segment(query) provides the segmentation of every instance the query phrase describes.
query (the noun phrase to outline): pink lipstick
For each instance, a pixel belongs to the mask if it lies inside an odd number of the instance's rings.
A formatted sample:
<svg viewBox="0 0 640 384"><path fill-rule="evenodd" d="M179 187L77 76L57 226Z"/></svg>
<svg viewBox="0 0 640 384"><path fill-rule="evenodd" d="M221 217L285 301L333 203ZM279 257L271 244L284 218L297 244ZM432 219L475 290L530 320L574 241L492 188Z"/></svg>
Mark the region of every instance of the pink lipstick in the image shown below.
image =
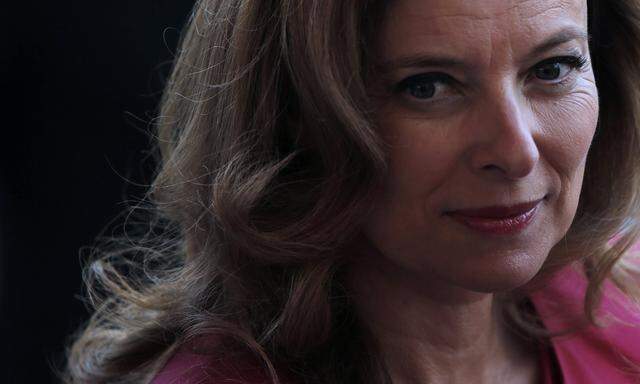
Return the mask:
<svg viewBox="0 0 640 384"><path fill-rule="evenodd" d="M506 235L518 233L526 228L532 221L535 216L538 206L542 199L536 201L509 206L494 206L476 209L468 209L449 212L447 214L457 221L470 228L487 234Z"/></svg>

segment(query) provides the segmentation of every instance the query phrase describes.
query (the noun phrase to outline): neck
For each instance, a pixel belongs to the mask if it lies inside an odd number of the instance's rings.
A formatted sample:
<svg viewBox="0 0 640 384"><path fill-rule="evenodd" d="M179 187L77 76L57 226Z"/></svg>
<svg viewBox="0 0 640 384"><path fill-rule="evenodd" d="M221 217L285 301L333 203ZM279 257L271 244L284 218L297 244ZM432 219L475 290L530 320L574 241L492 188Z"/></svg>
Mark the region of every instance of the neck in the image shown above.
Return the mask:
<svg viewBox="0 0 640 384"><path fill-rule="evenodd" d="M362 263L356 262L351 266L348 282L359 317L374 337L394 383L485 383L505 382L529 383L534 382L537 371L537 360L531 348L509 330L502 320L500 306L494 294L468 291L442 282L432 276L413 276L396 265L379 260L374 262L368 260Z"/></svg>

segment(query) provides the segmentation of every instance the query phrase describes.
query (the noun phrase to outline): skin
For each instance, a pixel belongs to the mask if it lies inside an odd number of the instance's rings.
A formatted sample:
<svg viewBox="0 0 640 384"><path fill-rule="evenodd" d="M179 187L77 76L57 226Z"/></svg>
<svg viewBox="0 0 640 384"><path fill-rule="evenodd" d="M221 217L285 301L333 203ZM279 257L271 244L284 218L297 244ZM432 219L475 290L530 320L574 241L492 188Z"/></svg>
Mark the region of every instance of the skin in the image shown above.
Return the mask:
<svg viewBox="0 0 640 384"><path fill-rule="evenodd" d="M378 31L375 50L379 63L379 75L372 89L378 103L377 118L380 131L389 146L389 170L384 184L379 187L376 207L364 227L361 256L353 263L349 280L357 309L379 344L394 383L535 383L538 377L536 349L511 333L501 320L495 294L520 287L535 276L552 248L566 233L572 223L578 203L586 159L598 120L598 96L588 49L586 0L549 1L483 0L397 0L392 2ZM486 235L452 220L447 211L526 202L543 198L533 221L524 231L510 235ZM434 72L446 74L455 81L450 84L439 81L421 84L434 94L420 97L397 85L411 76ZM405 57L417 56L453 58L464 65L427 63L398 67ZM582 55L587 61L581 69L564 63L539 64L549 58ZM533 48L564 31L567 40L541 51ZM558 69L555 80L539 75L550 69Z"/></svg>

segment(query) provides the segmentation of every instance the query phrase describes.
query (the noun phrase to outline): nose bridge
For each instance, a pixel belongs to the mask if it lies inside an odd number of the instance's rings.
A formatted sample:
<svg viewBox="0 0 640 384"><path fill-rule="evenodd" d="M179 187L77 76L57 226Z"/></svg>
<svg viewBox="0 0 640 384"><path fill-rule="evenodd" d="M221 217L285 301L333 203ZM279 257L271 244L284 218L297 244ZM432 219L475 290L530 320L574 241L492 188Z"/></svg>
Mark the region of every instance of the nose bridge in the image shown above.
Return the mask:
<svg viewBox="0 0 640 384"><path fill-rule="evenodd" d="M522 178L529 174L539 159L539 152L534 138L535 120L528 103L508 81L502 81L497 83L479 105L477 118L480 130L485 133L475 136L479 139L476 143L472 158L472 164L475 170L483 172L501 173L505 177L512 179Z"/></svg>

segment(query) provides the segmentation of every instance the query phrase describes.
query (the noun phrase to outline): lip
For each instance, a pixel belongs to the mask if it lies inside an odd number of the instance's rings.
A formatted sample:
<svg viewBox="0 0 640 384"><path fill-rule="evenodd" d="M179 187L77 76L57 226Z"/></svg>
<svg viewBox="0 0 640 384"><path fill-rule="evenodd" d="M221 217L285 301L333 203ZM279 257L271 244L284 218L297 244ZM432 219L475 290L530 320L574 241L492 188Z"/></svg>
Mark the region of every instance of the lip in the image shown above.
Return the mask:
<svg viewBox="0 0 640 384"><path fill-rule="evenodd" d="M474 209L469 209L446 212L452 218L470 228L484 233L500 235L515 234L525 229L534 219L539 204L543 199L509 206L493 206Z"/></svg>
<svg viewBox="0 0 640 384"><path fill-rule="evenodd" d="M474 209L466 209L447 212L447 214L461 216L481 218L495 218L493 219L507 218L521 215L531 210L539 204L543 199L509 206L492 206Z"/></svg>

